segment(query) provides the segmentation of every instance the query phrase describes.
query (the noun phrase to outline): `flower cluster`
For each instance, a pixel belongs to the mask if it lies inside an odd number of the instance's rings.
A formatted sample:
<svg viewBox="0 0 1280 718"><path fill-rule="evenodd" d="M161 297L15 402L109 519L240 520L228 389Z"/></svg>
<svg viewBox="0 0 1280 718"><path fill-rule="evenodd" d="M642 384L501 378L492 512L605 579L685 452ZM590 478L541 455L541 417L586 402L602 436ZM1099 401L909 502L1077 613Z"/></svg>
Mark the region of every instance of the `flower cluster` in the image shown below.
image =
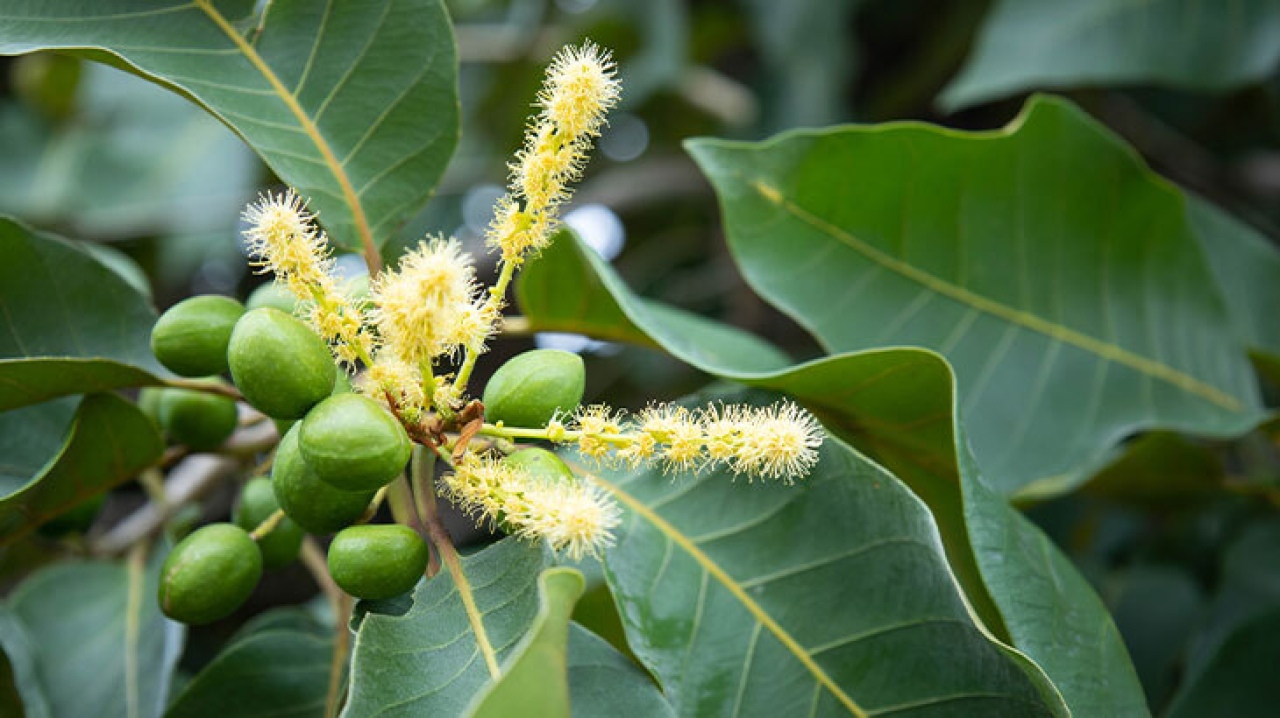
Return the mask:
<svg viewBox="0 0 1280 718"><path fill-rule="evenodd" d="M621 463L632 466L657 463L670 473L698 472L723 467L737 476L776 480L791 483L807 475L816 463L824 435L822 427L813 416L789 400L764 407L718 403L695 411L672 403L649 406L630 421L603 404L581 408L568 422L554 421L546 428L546 439L561 443L575 443L580 454L604 463Z"/></svg>
<svg viewBox="0 0 1280 718"><path fill-rule="evenodd" d="M373 337L364 327L363 312L338 287L326 235L317 226L304 201L290 189L280 194L265 193L244 212L246 246L253 264L273 274L300 302L301 311L318 334L327 341L336 358L353 367L359 359L368 363L374 347Z"/></svg>
<svg viewBox="0 0 1280 718"><path fill-rule="evenodd" d="M495 458L470 454L454 471L441 479L445 495L464 510L510 533L524 537L545 539L554 548L575 559L588 555L596 556L613 543L613 530L620 522L620 512L616 504L595 484L585 479L564 480L541 477Z"/></svg>

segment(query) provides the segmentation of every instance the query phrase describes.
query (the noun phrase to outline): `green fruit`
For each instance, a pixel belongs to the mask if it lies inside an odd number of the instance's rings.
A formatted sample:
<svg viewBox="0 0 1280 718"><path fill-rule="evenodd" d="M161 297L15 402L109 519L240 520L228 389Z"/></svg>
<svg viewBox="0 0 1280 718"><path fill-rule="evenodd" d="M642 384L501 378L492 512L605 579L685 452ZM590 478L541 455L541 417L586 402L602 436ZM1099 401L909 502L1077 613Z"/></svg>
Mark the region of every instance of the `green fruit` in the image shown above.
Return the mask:
<svg viewBox="0 0 1280 718"><path fill-rule="evenodd" d="M504 458L503 462L518 469L525 471L531 476L552 481L575 481L574 476L567 464L551 451L541 448L533 447L517 451Z"/></svg>
<svg viewBox="0 0 1280 718"><path fill-rule="evenodd" d="M160 403L166 389L159 387L145 387L140 390L136 402L139 409L158 427L160 426Z"/></svg>
<svg viewBox="0 0 1280 718"><path fill-rule="evenodd" d="M182 376L196 377L220 374L228 370L227 349L233 329L246 310L237 300L222 296L207 295L189 298L175 305L163 314L152 329L151 338L152 352L165 367Z"/></svg>
<svg viewBox="0 0 1280 718"><path fill-rule="evenodd" d="M227 352L230 368L234 381L248 403L269 416L281 419L298 419L333 391L337 370L325 342L300 321L278 310L264 307L247 312L235 326Z"/></svg>
<svg viewBox="0 0 1280 718"><path fill-rule="evenodd" d="M306 463L319 478L337 488L348 491L376 490L398 476L409 460L412 445L404 429L396 418L380 404L362 395L349 393L331 396L311 410L301 424L298 446Z"/></svg>
<svg viewBox="0 0 1280 718"><path fill-rule="evenodd" d="M251 310L263 307L270 307L292 315L297 305L297 298L285 287L273 281L259 286L250 294L245 303L246 309Z"/></svg>
<svg viewBox="0 0 1280 718"><path fill-rule="evenodd" d="M194 390L169 388L162 391L159 401L159 425L175 441L197 451L208 451L219 447L236 429L238 421L236 402L228 397Z"/></svg>
<svg viewBox="0 0 1280 718"><path fill-rule="evenodd" d="M309 468L298 449L298 440L301 424L296 424L284 435L277 449L272 471L272 485L279 505L293 521L308 532L316 534L331 533L351 524L362 515L376 492L352 492L340 490L324 482Z"/></svg>
<svg viewBox="0 0 1280 718"><path fill-rule="evenodd" d="M576 409L582 399L585 383L585 369L581 358L575 354L559 350L532 350L516 356L499 368L488 382L483 397L486 418L494 423L500 421L512 426L527 427L544 427L558 412L567 413Z"/></svg>
<svg viewBox="0 0 1280 718"><path fill-rule="evenodd" d="M414 530L398 524L353 526L343 530L334 537L328 552L328 563L330 574L339 587L352 596L364 599L380 599L398 596L412 589L424 573L428 560L428 546Z"/></svg>
<svg viewBox="0 0 1280 718"><path fill-rule="evenodd" d="M85 534L91 528L105 502L106 493L88 498L39 526L38 531L41 535L49 537L58 537L68 534Z"/></svg>
<svg viewBox="0 0 1280 718"><path fill-rule="evenodd" d="M242 489L239 502L233 514L233 522L243 529L251 532L278 510L279 506L270 479L259 477L248 481ZM297 558L305 533L294 521L286 516L267 534L258 540L258 544L263 556L265 568L276 568L287 565Z"/></svg>
<svg viewBox="0 0 1280 718"><path fill-rule="evenodd" d="M159 589L159 601L163 612L172 619L192 625L204 624L227 616L246 601L260 579L263 568L262 555L253 539L242 529L226 522L206 526L185 537L167 557L162 568Z"/></svg>

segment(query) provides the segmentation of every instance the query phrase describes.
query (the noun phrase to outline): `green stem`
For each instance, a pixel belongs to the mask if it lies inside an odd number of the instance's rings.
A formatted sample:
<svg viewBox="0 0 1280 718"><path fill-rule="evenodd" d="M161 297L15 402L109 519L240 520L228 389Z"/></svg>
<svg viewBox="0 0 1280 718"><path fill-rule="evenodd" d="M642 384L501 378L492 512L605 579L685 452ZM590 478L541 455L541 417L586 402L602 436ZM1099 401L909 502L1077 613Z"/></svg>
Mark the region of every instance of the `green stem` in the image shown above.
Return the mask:
<svg viewBox="0 0 1280 718"><path fill-rule="evenodd" d="M255 541L260 541L269 534L282 522L285 517L285 513L283 509L278 509L265 519L250 533L250 537Z"/></svg>
<svg viewBox="0 0 1280 718"><path fill-rule="evenodd" d="M485 436L509 439L525 439L555 441L561 443L569 443L579 441L585 434L581 431L558 428L553 432L547 428L537 429L533 428L515 427L485 423L478 433ZM592 437L612 444L625 445L630 444L634 439L634 435L623 433L601 433Z"/></svg>
<svg viewBox="0 0 1280 718"><path fill-rule="evenodd" d="M486 302L485 315L496 315L502 306L508 287L514 276L516 266L514 262L503 261L499 276L494 285L489 288L489 297ZM464 393L480 352L467 348L465 352L464 362L460 368L454 386L454 392L460 396Z"/></svg>

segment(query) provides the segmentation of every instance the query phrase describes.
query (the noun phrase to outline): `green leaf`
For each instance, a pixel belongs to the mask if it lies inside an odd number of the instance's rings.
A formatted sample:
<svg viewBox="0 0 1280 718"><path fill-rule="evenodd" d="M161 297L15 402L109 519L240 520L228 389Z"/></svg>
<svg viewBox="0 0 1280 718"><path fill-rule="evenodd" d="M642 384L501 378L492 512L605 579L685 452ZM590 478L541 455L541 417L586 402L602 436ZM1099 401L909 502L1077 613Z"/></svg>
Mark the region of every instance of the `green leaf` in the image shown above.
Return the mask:
<svg viewBox="0 0 1280 718"><path fill-rule="evenodd" d="M149 333L156 317L147 300L120 275L68 241L30 229L10 219L0 217L0 306L4 320L0 327L0 411L33 404L57 396L157 383L156 375L165 373L150 353Z"/></svg>
<svg viewBox="0 0 1280 718"><path fill-rule="evenodd" d="M1166 508L1199 504L1218 494L1225 478L1225 471L1218 456L1209 448L1192 442L1176 434L1155 432L1139 437L1125 447L1125 452L1099 472L1084 488L1089 495L1146 507Z"/></svg>
<svg viewBox="0 0 1280 718"><path fill-rule="evenodd" d="M1121 436L1157 427L1215 436L1235 436L1251 428L1261 417L1255 375L1231 329L1224 306L1185 215L1185 197L1154 174L1116 137L1066 101L1039 96L1003 131L966 134L915 123L788 133L760 144L704 140L689 142L689 149L715 186L721 201L730 247L752 287L814 334L831 353L903 345L927 346L946 356L959 378L959 405L984 476L1002 493L1058 491L1080 481Z"/></svg>
<svg viewBox="0 0 1280 718"><path fill-rule="evenodd" d="M928 504L938 525L952 569L971 603L989 629L1028 654L1048 672L1075 714L1143 715L1142 690L1127 658L1125 647L1102 603L1064 555L994 492L983 490L962 491L962 485L983 481L955 429L954 375L940 356L928 350L884 349L835 356L771 372L738 372L731 357L723 367L700 361L698 352L673 339L667 351L709 373L753 385L785 391L819 414L827 428L875 455ZM638 300L612 271L580 246L573 252L557 246L528 267L522 280L539 281L538 275L553 271L564 283L556 304L538 303L536 295L520 293L523 309L536 327L543 309L561 310L558 321L570 316L577 303L569 288L582 286L592 290L590 305L595 315L621 317L663 344L672 336L696 343L698 335L685 336L660 320L663 315L637 310ZM1055 649L1063 640L1092 651L1085 659ZM1008 539L1037 550L1006 555L998 548ZM572 279L575 271L585 277L581 282ZM990 547L979 553L974 545Z"/></svg>
<svg viewBox="0 0 1280 718"><path fill-rule="evenodd" d="M61 89L59 94L76 102L73 116L55 125L32 108L13 102L0 104L0 156L5 158L5 172L0 175L0 211L46 226L56 224L75 237L126 239L149 235L188 235L207 232L222 233L224 244L232 244L241 207L252 195L263 168L240 139L195 105L153 84L105 65L85 62L77 90ZM67 64L79 71L79 59L42 53L13 63L19 71L33 64Z"/></svg>
<svg viewBox="0 0 1280 718"><path fill-rule="evenodd" d="M1280 302L1280 254L1274 244L1256 230L1206 201L1194 196L1188 198L1188 217L1225 299L1232 324L1240 341L1253 350L1260 366L1269 377L1280 383L1280 323L1274 321L1273 313Z"/></svg>
<svg viewBox="0 0 1280 718"><path fill-rule="evenodd" d="M12 542L45 521L91 497L120 484L156 461L165 447L153 422L131 403L113 394L90 394L77 404L63 400L0 414L0 532L0 544Z"/></svg>
<svg viewBox="0 0 1280 718"><path fill-rule="evenodd" d="M784 353L761 339L730 326L673 307L634 296L603 259L573 232L566 229L535 259L528 263L517 280L516 293L518 304L535 331L565 332L586 334L596 338L661 348L689 364L712 373L734 372L739 373L767 372L788 366L790 362Z"/></svg>
<svg viewBox="0 0 1280 718"><path fill-rule="evenodd" d="M324 716L329 683L332 648L331 632L315 624L315 620L300 611L284 608L256 618L260 623L258 628L237 635L220 654L188 683L166 712L166 718L226 717L261 718L287 716Z"/></svg>
<svg viewBox="0 0 1280 718"><path fill-rule="evenodd" d="M353 643L349 698L343 714L347 718L374 716L463 715L473 698L492 681L479 639L468 618L467 610L450 573L442 572L429 581L421 582L412 594L412 606L402 615L387 615L371 612L362 618ZM508 659L533 623L538 611L537 578L552 560L548 548L509 538L461 560L464 572L485 629L483 639L491 646L500 665Z"/></svg>
<svg viewBox="0 0 1280 718"><path fill-rule="evenodd" d="M577 623L570 624L568 670L572 709L574 718L595 718L609 715L613 718L674 718L675 712L654 683L649 675L605 641Z"/></svg>
<svg viewBox="0 0 1280 718"><path fill-rule="evenodd" d="M136 551L125 563L63 563L38 572L17 588L0 610L0 641L9 657L25 656L28 668L18 676L18 686L29 718L78 718L82 716L145 718L160 716L166 703L169 683L181 651L184 627L163 617L155 598L164 551L155 550L148 560Z"/></svg>
<svg viewBox="0 0 1280 718"><path fill-rule="evenodd" d="M51 48L77 51L98 60L107 52L115 61L198 102L239 134L281 178L311 200L335 241L347 248L371 251L426 202L456 143L458 131L455 46L446 14L440 0L381 0L377 2L285 0L269 3L264 18L255 18L253 0L166 0L137 9L111 8L85 0L22 1L0 18L0 54L16 54Z"/></svg>
<svg viewBox="0 0 1280 718"><path fill-rule="evenodd" d="M913 710L919 715L1066 715L1061 699L1033 663L994 641L975 623L949 569L933 520L925 506L891 475L833 437L825 442L817 468L798 485L735 483L726 471L672 478L655 469L600 480L627 510L615 546L605 554L606 570L635 652L655 672L680 715L874 715Z"/></svg>
<svg viewBox="0 0 1280 718"><path fill-rule="evenodd" d="M970 59L940 97L940 104L952 110L1029 90L1104 85L1156 84L1199 90L1224 89L1265 79L1280 61L1280 6L1270 0L1231 0L1208 4L1192 0L1148 0L1136 3L1125 0L1002 0L991 10Z"/></svg>
<svg viewBox="0 0 1280 718"><path fill-rule="evenodd" d="M1185 685L1166 714L1170 718L1190 718L1204 716L1230 716L1234 718L1273 717L1280 702L1280 684L1275 679L1275 667L1280 664L1280 609L1273 609L1241 626L1224 641L1203 671Z"/></svg>
<svg viewBox="0 0 1280 718"><path fill-rule="evenodd" d="M528 632L512 652L511 658L502 669L502 676L480 693L466 715L476 718L500 718L522 714L534 715L547 718L570 718L570 692L568 678L568 650L570 616L585 587L583 575L572 569L558 567L544 570L538 579L539 609Z"/></svg>

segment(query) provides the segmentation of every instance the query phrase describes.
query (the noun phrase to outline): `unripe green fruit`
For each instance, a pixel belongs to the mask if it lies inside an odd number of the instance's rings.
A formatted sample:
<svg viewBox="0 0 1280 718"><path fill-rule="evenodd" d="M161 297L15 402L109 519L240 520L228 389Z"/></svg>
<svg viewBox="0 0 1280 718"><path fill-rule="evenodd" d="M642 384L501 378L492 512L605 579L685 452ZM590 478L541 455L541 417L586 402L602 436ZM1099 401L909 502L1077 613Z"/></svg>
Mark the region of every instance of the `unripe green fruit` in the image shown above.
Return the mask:
<svg viewBox="0 0 1280 718"><path fill-rule="evenodd" d="M399 524L385 525L366 525L349 527L336 535L328 550L328 564L330 573L337 585L350 595L364 599L383 599L400 595L412 589L424 573L428 560L428 547L415 531Z"/></svg>
<svg viewBox="0 0 1280 718"><path fill-rule="evenodd" d="M362 515L376 492L350 492L337 489L321 480L309 467L298 448L301 423L294 425L284 436L278 446L272 470L272 484L277 501L291 519L308 532L316 534L331 533L349 525Z"/></svg>
<svg viewBox="0 0 1280 718"><path fill-rule="evenodd" d="M85 534L91 528L105 502L106 493L102 493L83 501L39 526L38 531L41 535L49 537L59 537L71 533Z"/></svg>
<svg viewBox="0 0 1280 718"><path fill-rule="evenodd" d="M517 451L504 458L503 462L515 468L525 471L531 476L551 481L574 481L574 476L567 464L551 451L536 447L532 447Z"/></svg>
<svg viewBox="0 0 1280 718"><path fill-rule="evenodd" d="M172 619L192 625L204 624L227 616L247 600L260 578L263 570L262 555L253 539L242 528L226 523L207 525L184 538L167 557L162 568L159 589L159 601L163 612Z"/></svg>
<svg viewBox="0 0 1280 718"><path fill-rule="evenodd" d="M362 491L375 490L388 483L401 473L409 459L413 445L399 421L377 402L358 394L348 393L331 396L312 409L301 423L298 446L306 463L319 478L337 488L348 491Z"/></svg>
<svg viewBox="0 0 1280 718"><path fill-rule="evenodd" d="M136 402L139 409L158 427L160 426L160 401L164 394L165 389L161 387L145 387L140 390Z"/></svg>
<svg viewBox="0 0 1280 718"><path fill-rule="evenodd" d="M269 416L281 419L298 419L333 391L337 370L325 342L300 321L278 310L265 307L246 312L236 325L227 351L230 368L234 381L247 402Z"/></svg>
<svg viewBox="0 0 1280 718"><path fill-rule="evenodd" d="M517 355L500 367L488 382L483 395L486 419L493 422L501 421L509 425L524 427L544 427L558 412L571 413L581 402L585 385L585 370L581 356L560 350L534 350Z"/></svg>
<svg viewBox="0 0 1280 718"><path fill-rule="evenodd" d="M233 522L243 529L251 532L280 508L270 479L259 477L248 481L242 489L239 502L233 514ZM267 534L257 541L263 556L265 568L276 568L287 565L297 558L305 533L294 521L286 516Z"/></svg>
<svg viewBox="0 0 1280 718"><path fill-rule="evenodd" d="M292 315L297 304L297 299L288 289L276 282L272 281L259 286L250 294L245 303L246 308L250 311L262 307L270 307Z"/></svg>
<svg viewBox="0 0 1280 718"><path fill-rule="evenodd" d="M161 428L175 441L197 451L207 451L217 448L235 431L238 421L236 402L228 397L194 390L169 388L164 390L159 399L159 416Z"/></svg>
<svg viewBox="0 0 1280 718"><path fill-rule="evenodd" d="M196 377L220 374L228 370L227 347L234 327L245 311L244 307L232 298L214 295L207 295L189 298L173 306L162 315L152 329L151 338L152 352L165 367L182 376Z"/></svg>

